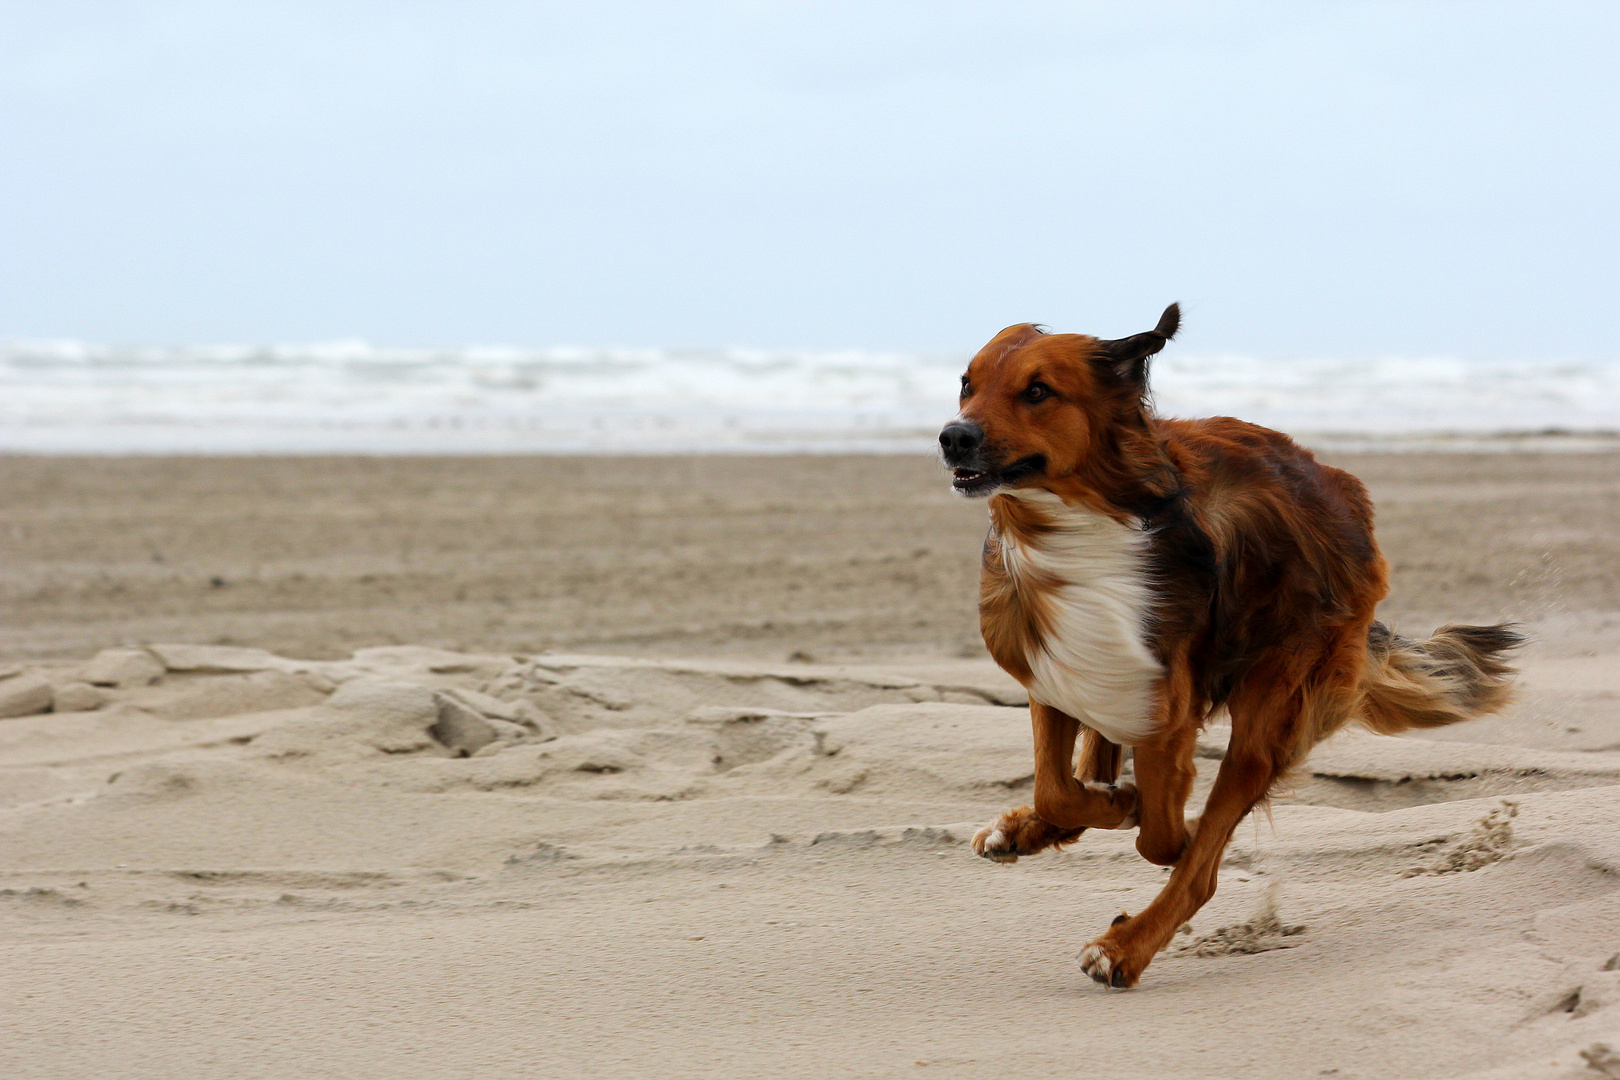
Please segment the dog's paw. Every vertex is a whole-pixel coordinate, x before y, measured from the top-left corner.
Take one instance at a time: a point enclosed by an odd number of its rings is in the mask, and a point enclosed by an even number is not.
[[[1134,966],[1118,947],[1105,936],[1083,947],[1076,959],[1082,970],[1099,984],[1119,989],[1125,989],[1137,986],[1142,971]],[[1122,919],[1115,919],[1116,926]]]
[[[972,846],[975,854],[995,862],[1008,864],[1015,863],[1021,854],[1029,854],[1029,852],[1018,852],[1003,826],[1003,820],[1010,815],[1004,816],[977,831],[972,840]]]
[[[1062,829],[1039,818],[1031,807],[1026,806],[1005,812],[993,822],[977,831],[972,842],[973,850],[977,855],[999,863],[1014,863],[1021,856],[1032,855],[1049,847],[1074,841],[1083,833],[1083,829]]]

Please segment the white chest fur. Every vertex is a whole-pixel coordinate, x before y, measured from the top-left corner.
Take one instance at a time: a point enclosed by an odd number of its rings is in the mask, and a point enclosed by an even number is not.
[[[1001,536],[1000,550],[1005,569],[1018,587],[1038,588],[1047,594],[1052,618],[1042,644],[1028,660],[1032,676],[1027,688],[1034,699],[1072,715],[1113,742],[1132,745],[1153,732],[1154,695],[1163,670],[1147,645],[1145,631],[1152,601],[1145,561],[1146,534],[1091,511],[1070,507],[1053,493],[1038,489],[1018,489],[1001,492],[1040,509],[1056,528],[1029,542]]]

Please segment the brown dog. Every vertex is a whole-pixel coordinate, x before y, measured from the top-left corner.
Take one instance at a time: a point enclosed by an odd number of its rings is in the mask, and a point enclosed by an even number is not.
[[[1447,626],[1422,644],[1395,636],[1373,617],[1387,590],[1387,566],[1373,538],[1372,509],[1363,485],[1278,433],[1230,418],[1189,421],[1156,417],[1147,398],[1147,363],[1179,329],[1179,308],[1171,304],[1154,330],[1118,340],[1049,334],[1029,324],[1007,327],[973,358],[961,383],[961,412],[939,435],[956,491],[989,498],[990,530],[984,547],[980,601],[982,634],[993,658],[1030,691],[1035,757],[1034,805],[1007,811],[973,838],[976,853],[1002,863],[1077,839],[1086,828],[1140,828],[1136,848],[1148,861],[1176,868],[1158,897],[1138,915],[1120,918],[1078,955],[1080,964],[1097,982],[1133,987],[1155,955],[1215,891],[1218,866],[1235,827],[1316,744],[1350,721],[1387,734],[1454,723],[1499,709],[1508,700],[1511,671],[1501,656],[1523,640],[1507,626]],[[1232,738],[1201,818],[1185,820],[1197,731],[1222,708],[1231,715]],[[1117,784],[1124,746],[1134,747],[1135,785]]]

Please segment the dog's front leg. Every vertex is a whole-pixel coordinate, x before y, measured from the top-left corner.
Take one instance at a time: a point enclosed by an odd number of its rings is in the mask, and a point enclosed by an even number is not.
[[[1190,832],[1185,817],[1185,807],[1197,776],[1194,764],[1198,730],[1196,721],[1183,710],[1168,710],[1166,722],[1154,736],[1133,748],[1134,771],[1138,792],[1138,813],[1140,828],[1137,840],[1137,851],[1150,862],[1169,867],[1178,862],[1190,840]]]
[[[1086,728],[1078,776],[1074,764],[1074,747],[1082,726],[1074,717],[1031,700],[1035,753],[1034,804],[1009,810],[974,835],[974,853],[998,862],[1015,862],[1018,857],[1076,840],[1086,828],[1127,829],[1135,825],[1136,792],[1131,785],[1115,786],[1122,754],[1119,747]]]

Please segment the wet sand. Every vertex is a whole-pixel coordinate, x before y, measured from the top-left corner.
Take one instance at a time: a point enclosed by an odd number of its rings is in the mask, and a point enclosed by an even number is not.
[[[936,463],[924,457],[795,457],[631,458],[0,458],[0,658],[75,656],[130,639],[251,644],[298,656],[336,658],[357,647],[401,642],[516,653],[562,648],[649,654],[783,657],[798,650],[829,658],[979,652],[973,601],[984,506],[954,497]],[[1609,455],[1327,455],[1368,482],[1377,503],[1379,537],[1393,566],[1393,594],[1383,610],[1403,628],[1444,620],[1537,619],[1619,611],[1620,457]]]

